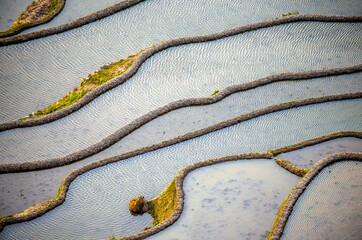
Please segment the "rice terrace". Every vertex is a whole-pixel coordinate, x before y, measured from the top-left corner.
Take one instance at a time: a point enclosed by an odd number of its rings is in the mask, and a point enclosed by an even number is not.
[[[0,239],[153,239],[157,240],[224,239],[281,239],[285,240],[320,239],[346,239],[359,240],[362,235],[362,24],[362,2],[358,0],[298,0],[294,1],[210,0],[0,0]]]

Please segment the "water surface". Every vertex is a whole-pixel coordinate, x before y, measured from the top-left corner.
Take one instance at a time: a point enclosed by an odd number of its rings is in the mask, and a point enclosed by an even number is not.
[[[71,185],[65,203],[41,217],[29,222],[8,226],[0,233],[0,238],[13,239],[25,238],[48,239],[50,234],[56,239],[96,239],[105,238],[112,235],[121,236],[138,232],[151,223],[150,219],[131,217],[128,210],[128,201],[133,197],[142,194],[148,199],[152,199],[168,185],[179,169],[191,163],[207,159],[242,153],[262,151],[295,143],[300,141],[341,130],[361,130],[362,126],[352,106],[359,105],[361,100],[350,100],[303,107],[264,116],[242,123],[172,146],[92,170],[78,177]],[[118,149],[111,148],[107,153],[114,154]],[[49,174],[43,181],[53,177]],[[63,168],[71,168],[72,164]]]
[[[274,18],[284,13],[298,10],[301,13],[310,13],[348,15],[361,15],[360,1],[349,1],[348,5],[344,0],[332,1],[317,1],[312,0],[300,1],[292,4],[286,1],[278,1],[272,2],[264,0],[257,1],[251,0],[246,1],[204,0],[197,1],[189,0],[178,1],[160,0],[148,0],[133,7],[104,19],[70,31],[24,43],[0,48],[0,110],[0,123],[25,116],[56,101],[80,84],[80,80],[104,65],[126,57],[163,40],[192,35],[212,33],[246,24]],[[273,54],[274,45],[270,45],[257,60],[246,61],[246,66],[250,64],[263,63],[266,57]],[[319,34],[317,39],[309,38],[309,44],[322,40],[321,35],[324,31],[316,30]],[[331,54],[336,51],[334,47],[329,47],[327,51],[322,49],[315,55],[323,55],[325,51]],[[341,39],[346,47],[354,37],[350,36]],[[281,41],[278,46],[282,45],[287,48],[294,47],[300,43],[283,44]],[[354,50],[358,52],[360,48],[360,38],[355,41]],[[325,60],[338,58],[338,52],[331,57],[325,56]],[[83,1],[71,0],[68,4],[76,3],[83,4]],[[334,39],[333,35],[328,37],[326,41]],[[301,41],[306,41],[305,37],[299,37]],[[269,39],[266,34],[264,38]],[[345,64],[341,62],[338,66]],[[343,36],[347,36],[346,31]]]
[[[305,239],[305,236],[309,236],[314,239],[344,239],[357,240],[361,238],[362,234],[362,218],[361,213],[362,205],[361,201],[362,191],[362,186],[361,182],[362,174],[362,166],[361,162],[351,161],[345,161],[334,164],[323,169],[308,187],[298,200],[288,221],[281,239],[289,239],[294,240],[301,239]]]
[[[282,169],[272,160],[240,160],[242,161],[224,163],[198,169],[192,172],[186,177],[183,188],[185,192],[185,202],[184,209],[180,218],[171,226],[165,230],[146,239],[163,239],[167,240],[184,239],[222,239],[238,239],[253,240],[258,239],[263,240],[267,237],[275,219],[279,208],[290,191],[300,179],[300,178]]]
[[[312,146],[307,147],[302,149],[278,155],[278,157],[286,159],[296,166],[303,168],[309,168],[313,166],[317,161],[327,156],[335,153],[348,152],[362,152],[362,139],[350,137],[346,138],[341,138],[332,140]]]
[[[172,48],[154,56],[144,64],[132,79],[96,99],[86,106],[69,116],[49,124],[31,128],[10,130],[0,134],[0,159],[4,162],[16,162],[29,161],[60,156],[82,149],[102,139],[136,118],[150,111],[176,100],[192,97],[208,96],[216,90],[222,89],[228,86],[253,80],[279,72],[308,70],[351,65],[362,61],[362,41],[358,41],[362,36],[360,29],[361,24],[338,23],[298,23],[289,25],[275,27],[232,37],[212,42],[196,44]],[[338,78],[341,84],[336,86],[328,82],[314,85],[322,95],[341,90],[343,92],[357,91],[362,89],[362,82],[356,79],[354,74],[351,78],[358,82],[349,82],[350,76]],[[293,95],[297,90],[308,94],[312,92],[315,97],[318,93],[307,86],[302,84],[304,88],[298,89],[298,85],[290,85],[282,91],[282,95]],[[249,103],[267,100],[260,95],[248,99]],[[281,44],[286,47],[280,49]]]
[[[25,11],[26,7],[31,4],[32,0],[0,0],[0,31],[4,31],[9,29],[12,25],[18,18],[23,11]]]
[[[62,11],[53,20],[49,22],[27,30],[22,33],[34,32],[34,31],[62,25],[63,24],[69,23],[77,19],[85,16],[113,5],[117,3],[124,1],[122,0],[101,0],[103,1],[95,0],[66,0],[66,3]]]
[[[34,202],[40,202],[45,201],[47,197],[52,198],[56,193],[62,179],[71,171],[87,163],[109,157],[132,150],[159,142],[175,137],[200,128],[209,126],[247,112],[272,104],[290,100],[297,98],[303,98],[311,96],[318,96],[326,91],[331,91],[328,93],[339,93],[338,90],[345,91],[343,87],[346,76],[339,76],[337,77],[320,78],[309,81],[277,83],[248,91],[235,94],[215,104],[206,106],[192,107],[176,110],[154,120],[138,129],[114,145],[102,152],[77,163],[64,167],[35,172],[14,174],[0,175],[0,189],[4,194],[0,194],[0,215],[4,215],[21,211]],[[331,131],[349,130],[353,129],[360,130],[359,123],[354,121],[341,125],[336,118],[335,121],[329,122],[335,127]],[[252,127],[253,131],[258,131],[249,138],[259,138],[258,134],[264,134],[260,129],[268,132],[269,121],[273,121],[268,118],[261,122],[259,127]],[[357,120],[361,116],[353,109],[359,102],[357,99],[355,106],[354,103],[345,105],[349,111],[343,110],[342,112]],[[353,86],[360,81],[360,74],[352,74],[349,85]],[[318,114],[318,109],[325,105],[321,104],[314,107],[315,114]],[[257,151],[263,151],[270,148],[266,146],[262,148],[250,149]],[[245,99],[252,99],[255,98],[254,102],[245,101]],[[290,95],[282,94],[286,89]],[[289,121],[287,118],[280,121]],[[274,147],[279,147],[284,145],[277,145]],[[305,139],[299,137],[300,141]],[[265,139],[268,142],[272,139]],[[330,86],[335,87],[330,90]],[[340,111],[339,106],[336,111]],[[286,144],[291,144],[288,140]],[[310,136],[306,135],[307,140]],[[294,122],[289,125],[298,123]],[[28,154],[32,154],[30,150]],[[334,104],[339,102],[329,103]]]

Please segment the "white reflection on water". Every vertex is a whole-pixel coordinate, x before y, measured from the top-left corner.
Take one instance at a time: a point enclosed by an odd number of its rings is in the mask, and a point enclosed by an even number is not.
[[[184,184],[185,196],[185,208],[180,218],[175,224],[163,231],[147,239],[231,239],[265,239],[271,228],[277,214],[280,206],[287,195],[299,180],[299,178],[281,168],[272,160],[245,160],[241,161],[219,164],[199,169],[192,172],[187,176]]]

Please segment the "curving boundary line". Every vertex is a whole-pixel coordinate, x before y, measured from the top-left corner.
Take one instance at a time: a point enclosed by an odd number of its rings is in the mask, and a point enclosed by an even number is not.
[[[284,207],[279,219],[273,232],[270,238],[271,240],[275,240],[280,239],[283,233],[285,227],[287,223],[289,216],[292,214],[293,208],[299,198],[307,187],[323,168],[336,162],[346,160],[353,160],[362,161],[362,153],[341,153],[337,154],[333,154],[326,157],[316,163],[307,174],[296,186],[289,197]]]
[[[20,27],[15,30],[11,30],[11,28],[7,30],[0,33],[0,38],[5,38],[11,36],[18,34],[20,32],[33,27],[49,22],[59,14],[63,9],[65,5],[66,0],[59,0],[59,4],[58,7],[47,16],[37,21],[25,23],[20,26],[22,27]],[[1,43],[1,39],[0,40]]]
[[[114,5],[98,11],[94,13],[92,13],[68,23],[58,26],[36,31],[29,33],[4,38],[0,39],[0,46],[4,46],[14,44],[21,43],[39,38],[61,33],[72,29],[77,28],[97,20],[104,18],[121,11],[125,9],[133,6],[145,0],[125,0],[121,2]],[[62,7],[57,14],[61,11],[64,6],[64,3]],[[49,22],[52,18],[45,21]],[[60,0],[64,1],[65,4],[65,0]],[[46,22],[42,22],[41,24]]]
[[[88,93],[75,103],[65,108],[50,114],[37,118],[29,119],[21,121],[17,120],[0,124],[0,132],[16,128],[29,127],[45,124],[62,118],[78,110],[102,94],[112,89],[125,82],[132,77],[146,60],[155,54],[169,48],[188,44],[212,41],[232,36],[243,33],[260,29],[279,25],[304,21],[335,22],[362,22],[362,16],[341,16],[319,15],[307,15],[295,15],[242,26],[228,30],[216,33],[205,35],[180,38],[167,40],[153,46],[141,53],[128,70],[121,75],[116,77],[109,81],[97,87]],[[320,76],[329,76],[327,74]]]
[[[268,150],[273,156],[275,160],[276,163],[283,168],[291,173],[297,175],[295,176],[303,177],[307,174],[310,169],[302,168],[300,168],[296,166],[287,160],[280,158],[275,158],[276,157],[280,154],[289,152],[301,149],[306,147],[315,145],[320,143],[339,138],[346,137],[353,137],[357,138],[362,139],[362,132],[348,131],[340,131],[342,132],[337,132],[319,137],[306,140],[301,142],[286,146],[282,147],[276,149]]]
[[[128,124],[99,142],[86,148],[65,156],[51,159],[41,160],[30,162],[3,164],[0,165],[0,174],[42,170],[67,165],[80,160],[97,153],[107,148],[151,120],[172,110],[177,109],[179,105],[185,106],[200,105],[195,103],[199,103],[200,99],[188,99],[186,100],[182,100],[171,103],[159,109],[152,111]],[[157,145],[157,148],[165,147],[188,140],[192,138],[198,137],[217,130],[264,115],[272,113],[297,107],[320,103],[332,101],[361,98],[362,96],[362,92],[358,92],[354,93],[348,93],[316,97],[286,102],[258,109],[221,122],[217,124],[194,131],[163,142],[158,145],[156,144],[140,149],[146,149]],[[213,98],[202,98],[201,101],[206,101],[207,105],[213,102]],[[222,97],[223,93],[218,93],[214,97],[215,100],[217,96]],[[136,152],[141,150],[137,148]]]
[[[181,215],[183,211],[184,203],[184,198],[185,194],[183,190],[183,184],[186,177],[189,173],[197,169],[208,166],[221,163],[239,160],[262,159],[270,159],[271,157],[269,152],[259,152],[255,153],[250,153],[234,155],[200,161],[189,165],[180,170],[176,175],[175,180],[176,194],[177,198],[176,203],[176,207],[172,215],[166,220],[162,222],[154,227],[139,233],[127,236],[122,237],[116,239],[127,240],[134,240],[143,239],[150,236],[155,234],[161,231],[175,223]]]
[[[66,176],[61,183],[57,194],[54,199],[51,200],[38,210],[25,214],[6,216],[0,219],[0,233],[6,225],[28,221],[36,218],[57,207],[65,201],[66,194],[72,181],[77,177],[96,168],[100,167],[143,154],[182,142],[222,128],[229,124],[228,126],[250,119],[260,116],[263,111],[261,110],[256,110],[251,116],[234,118],[214,125],[208,128],[201,129],[172,139],[151,145],[115,156],[90,163],[79,168],[73,171]],[[345,131],[330,134],[309,140],[296,144],[291,145],[284,150],[285,152],[290,151],[294,148],[300,148],[303,146],[309,146],[314,143],[315,144],[340,137],[353,136],[361,136],[362,132]],[[304,99],[304,105],[319,103],[321,97],[315,98]],[[262,153],[256,153],[264,158],[273,159],[273,149]],[[286,105],[291,107],[290,104],[294,107],[303,106],[300,101],[298,105],[294,102],[292,102],[279,104],[278,106]],[[160,226],[148,230],[145,232],[155,234],[157,230],[165,225],[157,225]],[[236,155],[239,157],[232,157],[233,159],[240,158],[240,155]],[[339,101],[343,97],[337,95]],[[173,217],[172,223],[178,219]],[[241,155],[245,157],[247,155],[243,154]],[[254,159],[256,155],[252,155]]]
[[[183,183],[187,175],[191,172],[199,168],[213,165],[226,162],[239,160],[258,159],[269,159],[270,157],[267,152],[261,152],[257,153],[252,153],[235,155],[201,161],[193,164],[189,165],[178,172],[175,178],[176,191],[177,199],[177,204],[173,214],[166,220],[156,226],[152,228],[139,233],[119,238],[117,239],[126,240],[134,240],[143,239],[159,232],[172,225],[181,215],[183,210],[184,202],[184,198],[185,194],[183,190]],[[327,157],[328,161],[328,164],[341,160],[348,159],[360,159],[362,162],[362,154],[348,153],[341,154],[331,155]],[[317,162],[320,163],[327,160],[324,159]],[[317,174],[319,171],[312,170]],[[305,179],[308,177],[305,177],[299,184]],[[278,237],[273,239],[279,239]]]

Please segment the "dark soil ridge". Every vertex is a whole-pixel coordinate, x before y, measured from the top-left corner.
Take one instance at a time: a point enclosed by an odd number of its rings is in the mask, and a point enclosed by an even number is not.
[[[171,103],[148,113],[121,128],[114,133],[103,139],[97,143],[86,148],[65,156],[51,159],[39,160],[32,162],[28,162],[5,164],[0,164],[0,174],[42,170],[67,165],[75,162],[95,154],[107,148],[139,128],[148,122],[172,110],[182,107],[200,105],[200,103],[209,104],[213,103],[217,98],[222,99],[224,95],[222,91],[212,97],[207,98],[182,100]],[[347,93],[302,99],[282,103],[258,109],[221,122],[217,124],[194,131],[160,143],[163,147],[168,146],[188,140],[193,138],[198,137],[217,130],[264,115],[280,111],[303,106],[333,101],[361,98],[362,92],[357,92],[355,93]],[[155,146],[152,145],[145,148]]]
[[[307,15],[294,15],[252,24],[246,25],[232,29],[216,33],[198,36],[194,36],[168,40],[155,45],[144,51],[139,56],[134,62],[131,67],[121,75],[116,77],[109,81],[99,86],[86,94],[79,100],[75,103],[58,111],[52,113],[38,118],[34,118],[21,121],[16,120],[0,124],[0,132],[16,128],[37,126],[51,122],[67,116],[83,107],[104,93],[122,84],[132,77],[146,60],[155,54],[169,48],[188,44],[212,41],[236,35],[243,33],[260,29],[279,25],[305,21],[332,22],[362,22],[362,16],[341,16],[319,15]],[[329,76],[329,72],[322,74],[318,76]],[[314,75],[313,71],[311,71],[310,75]],[[131,3],[121,2],[125,4],[131,4]],[[0,46],[4,39],[0,41]]]

